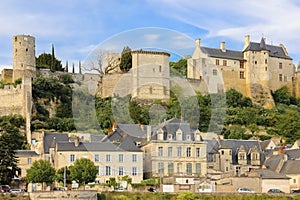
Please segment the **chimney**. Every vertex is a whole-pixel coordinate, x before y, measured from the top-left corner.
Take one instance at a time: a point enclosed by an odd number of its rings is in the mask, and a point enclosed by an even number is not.
[[[147,141],[148,143],[151,139],[151,126],[149,125],[147,125]]]
[[[221,42],[220,45],[220,49],[223,51],[221,52],[226,52],[226,49],[225,42]]]
[[[199,47],[200,47],[201,40],[202,39],[198,38],[196,40],[196,46]]]
[[[78,147],[79,145],[79,137],[75,137],[74,143],[75,147]]]
[[[243,50],[244,50],[249,46],[250,42],[250,35],[246,35],[244,38],[244,43],[245,41],[244,46],[244,47]]]

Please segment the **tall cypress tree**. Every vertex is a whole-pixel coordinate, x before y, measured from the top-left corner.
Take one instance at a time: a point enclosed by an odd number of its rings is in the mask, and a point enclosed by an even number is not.
[[[52,49],[51,60],[51,64],[50,69],[51,71],[55,71],[55,57],[54,50],[54,46],[52,43]]]

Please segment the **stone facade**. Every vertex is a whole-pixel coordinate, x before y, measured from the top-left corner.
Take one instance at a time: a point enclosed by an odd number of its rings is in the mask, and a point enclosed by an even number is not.
[[[35,38],[29,35],[18,35],[13,37],[13,70],[14,68],[13,75],[13,81],[14,81],[20,78],[24,75],[32,77],[35,77],[36,70],[35,45]]]
[[[145,152],[144,163],[144,173],[146,178],[157,177],[171,177],[175,176],[197,178],[204,177],[207,172],[206,159],[206,142],[201,140],[200,131],[191,131],[188,123],[175,118],[165,122],[156,127],[151,128],[149,125],[147,128],[147,142],[140,148]]]
[[[286,48],[281,44],[278,46],[266,44],[265,40],[263,37],[260,43],[250,42],[250,37],[246,35],[244,49],[241,51],[230,50],[226,49],[225,42],[220,42],[220,49],[214,48],[202,47],[200,44],[200,39],[196,39],[196,46],[192,58],[188,60],[188,69],[187,78],[193,79],[204,80],[208,88],[208,91],[213,93],[226,91],[232,87],[244,95],[252,98],[255,103],[260,104],[266,107],[273,107],[274,103],[271,94],[271,92],[286,86],[290,89],[291,94],[297,95],[299,92],[295,92],[295,67],[292,58],[288,56]]]

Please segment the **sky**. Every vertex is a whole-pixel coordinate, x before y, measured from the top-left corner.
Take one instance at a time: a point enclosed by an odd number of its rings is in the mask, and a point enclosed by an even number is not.
[[[219,48],[219,43],[225,40],[227,49],[242,50],[245,35],[250,35],[250,41],[259,42],[261,37],[265,37],[268,44],[279,45],[284,44],[296,66],[300,58],[300,2],[296,0],[250,0],[212,0],[208,1],[192,0],[87,0],[32,0],[28,1],[20,0],[2,0],[0,8],[0,68],[12,68],[12,36],[21,34],[32,35],[36,40],[36,56],[44,52],[51,53],[51,45],[54,44],[56,57],[65,65],[66,61],[77,64],[79,60],[84,63],[92,53],[102,48],[112,52],[121,52],[124,46],[128,46],[132,49],[157,49],[170,52],[175,55],[170,58],[174,60],[180,57],[192,54],[196,38],[201,38],[201,46]]]

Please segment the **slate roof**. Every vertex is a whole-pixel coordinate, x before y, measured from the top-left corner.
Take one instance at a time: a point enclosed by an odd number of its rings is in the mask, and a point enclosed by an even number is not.
[[[68,139],[69,141],[68,134],[52,133],[45,133],[44,136],[44,153],[48,154],[49,152],[49,148],[54,148],[55,146],[53,145],[55,145],[55,141],[64,141],[68,141]],[[55,140],[54,142],[54,137],[55,139]]]
[[[118,129],[119,129],[128,134],[135,137],[144,137],[146,133],[147,127],[146,125],[129,124],[118,124]]]
[[[218,141],[215,139],[211,140],[205,140],[207,143],[207,150],[206,148],[207,153],[215,154],[218,153],[218,149],[219,145]]]
[[[260,153],[261,162],[265,161],[264,160],[264,157],[260,146],[258,141],[254,140],[232,140],[229,139],[225,140],[220,140],[220,147],[218,148],[224,148],[228,149],[228,148],[232,149],[232,158],[233,164],[238,164],[237,155],[237,153],[240,147],[242,146],[244,147],[247,154],[256,146],[258,150]]]
[[[16,150],[16,157],[30,157],[39,156],[39,154],[38,154],[33,150]]]
[[[261,141],[259,143],[261,147],[262,150],[266,150],[267,147],[271,141],[270,138],[269,140]]]
[[[300,157],[300,149],[285,149],[287,150],[283,150],[284,154],[285,154],[287,155],[289,160],[292,159],[299,159]]]
[[[168,134],[172,134],[173,138],[173,142],[176,138],[176,133],[179,128],[182,132],[182,139],[180,142],[187,140],[187,135],[190,135],[191,140],[189,141],[193,141],[194,139],[194,135],[191,129],[190,128],[190,124],[180,119],[176,118],[172,118],[172,119],[166,121],[157,126],[152,126],[151,131],[152,129],[152,140],[157,140],[157,131],[161,129],[164,131],[164,140],[168,140],[167,139]]]
[[[243,55],[244,54],[240,51],[230,50],[226,50],[224,53],[221,49],[205,47],[200,47],[202,52],[206,54],[211,57],[224,58],[239,60],[244,60]]]
[[[258,170],[255,170],[262,179],[291,179],[285,175],[278,173],[275,172],[271,170],[267,169],[262,169]]]
[[[57,151],[83,151],[98,152],[100,151],[111,152],[115,151],[120,152],[129,152],[127,151],[134,152],[143,152],[138,148],[133,148],[131,149],[126,146],[127,142],[125,142],[125,144],[120,143],[104,142],[79,142],[79,144],[77,147],[73,144],[75,143],[67,142],[57,142]],[[131,146],[128,147],[132,147],[133,146]]]
[[[277,154],[279,155],[275,155],[271,156],[267,161],[266,159],[265,166],[269,169],[274,171],[276,170],[278,166],[281,161],[282,160],[284,159],[284,155],[282,154]]]
[[[287,160],[283,165],[280,171],[280,173],[285,174],[300,174],[300,160]]]
[[[102,142],[108,142],[116,144],[114,145],[119,145],[119,147],[125,150],[130,151],[140,151],[140,150],[136,145],[136,143],[133,138],[135,138],[132,136],[127,134],[122,131],[117,129],[112,133],[103,139]]]
[[[269,52],[269,56],[272,57],[287,59],[292,60],[292,58],[286,55],[285,54],[283,48],[279,46],[269,45],[265,44],[264,39],[262,39],[260,43],[252,42],[250,42],[250,43],[243,52],[248,51],[255,51],[268,50]]]

